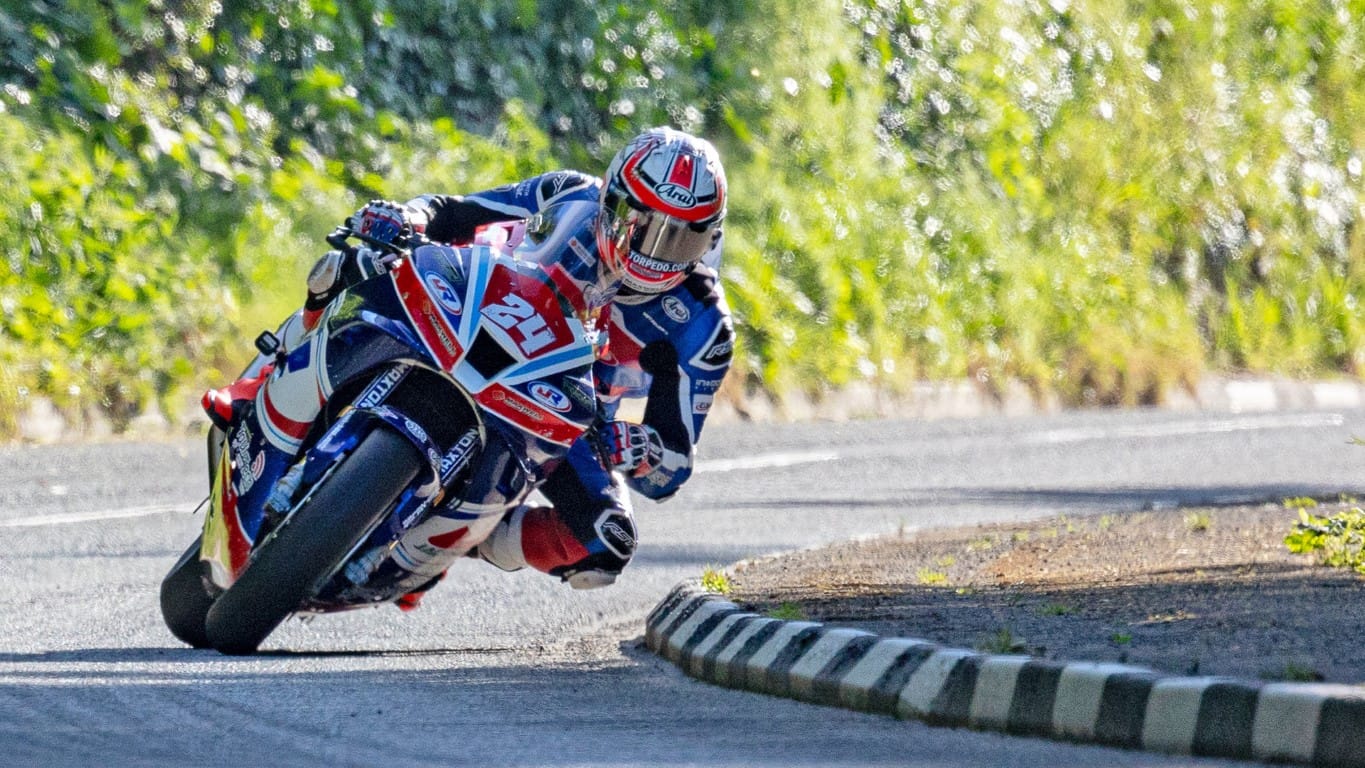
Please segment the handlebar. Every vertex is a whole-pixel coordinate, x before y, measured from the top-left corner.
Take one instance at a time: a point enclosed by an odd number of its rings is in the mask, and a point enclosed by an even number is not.
[[[391,253],[399,255],[404,255],[417,246],[427,242],[426,238],[417,233],[406,235],[401,234],[389,242],[382,241],[360,233],[346,226],[339,226],[324,238],[328,245],[341,251],[350,246],[348,241],[352,239],[358,240],[370,247],[382,253]]]

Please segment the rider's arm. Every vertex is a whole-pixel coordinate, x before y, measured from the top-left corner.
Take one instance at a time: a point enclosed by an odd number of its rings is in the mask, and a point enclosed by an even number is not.
[[[729,314],[715,279],[700,269],[684,285],[705,301],[705,311],[695,317],[677,347],[670,340],[650,343],[640,352],[640,366],[652,376],[642,422],[657,432],[663,447],[661,459],[653,470],[639,477],[627,475],[624,480],[633,490],[651,499],[662,500],[674,494],[691,475],[696,444],[716,393],[730,365],[733,345],[733,331]]]
[[[506,185],[464,196],[429,194],[408,201],[407,206],[427,211],[429,218],[425,234],[433,240],[441,242],[466,243],[472,241],[477,229],[489,223],[525,219],[553,203],[569,199],[596,199],[599,179],[574,171],[556,171],[537,176],[515,184]]]

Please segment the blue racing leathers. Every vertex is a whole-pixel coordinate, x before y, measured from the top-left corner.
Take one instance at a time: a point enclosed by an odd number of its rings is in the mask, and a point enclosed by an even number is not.
[[[731,360],[733,340],[732,320],[715,270],[699,264],[679,286],[657,295],[621,290],[602,321],[607,336],[594,371],[606,418],[614,418],[623,399],[645,399],[642,423],[658,432],[663,448],[661,461],[645,475],[625,477],[606,468],[586,435],[540,489],[553,507],[523,507],[511,512],[479,550],[485,559],[509,570],[526,566],[562,577],[578,588],[609,585],[629,561],[636,548],[636,530],[628,494],[622,491],[622,482],[645,497],[658,500],[670,498],[691,475],[696,442]],[[597,200],[602,180],[576,171],[558,171],[466,196],[426,195],[410,201],[408,206],[424,209],[429,218],[425,234],[433,240],[460,243],[472,241],[478,228],[490,223],[528,218],[545,207],[566,200]],[[711,253],[705,262],[717,264],[719,254]]]

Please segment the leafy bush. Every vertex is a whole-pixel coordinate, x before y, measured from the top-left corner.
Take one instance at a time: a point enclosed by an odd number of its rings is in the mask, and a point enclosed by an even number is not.
[[[1315,554],[1322,564],[1332,567],[1349,568],[1365,575],[1365,512],[1358,508],[1327,516],[1317,516],[1300,509],[1299,521],[1292,532],[1285,537],[1285,544],[1290,552],[1297,554]]]
[[[713,138],[724,154],[732,189],[724,276],[738,320],[737,370],[748,388],[825,394],[858,380],[899,391],[922,379],[972,379],[991,389],[1014,379],[1073,404],[1151,404],[1210,370],[1365,377],[1365,245],[1359,228],[1365,124],[1363,0],[1310,4],[1273,0],[1207,7],[1176,0],[1018,3],[757,0],[750,2],[547,0],[431,4],[422,0],[263,0],[257,3],[149,0],[34,0],[0,7],[0,180],[23,193],[0,200],[0,433],[9,433],[24,397],[42,394],[74,412],[97,404],[122,421],[150,402],[230,376],[248,354],[244,340],[275,323],[299,300],[299,281],[329,228],[367,197],[478,189],[565,164],[595,172],[629,134],[666,122]]]

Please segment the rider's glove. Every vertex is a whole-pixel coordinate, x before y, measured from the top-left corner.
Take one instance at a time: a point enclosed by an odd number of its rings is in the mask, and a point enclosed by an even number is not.
[[[348,219],[346,223],[353,231],[388,244],[401,235],[407,236],[416,233],[424,233],[429,217],[427,213],[397,202],[382,200],[372,200]]]
[[[342,291],[367,279],[387,273],[390,267],[399,256],[394,253],[381,253],[365,247],[329,251],[314,265],[307,278],[308,297],[305,303],[305,310],[316,311],[325,306]]]
[[[625,421],[611,421],[602,426],[599,431],[605,454],[614,469],[638,477],[642,477],[657,468],[662,461],[663,447],[661,439],[657,431],[648,426]]]

